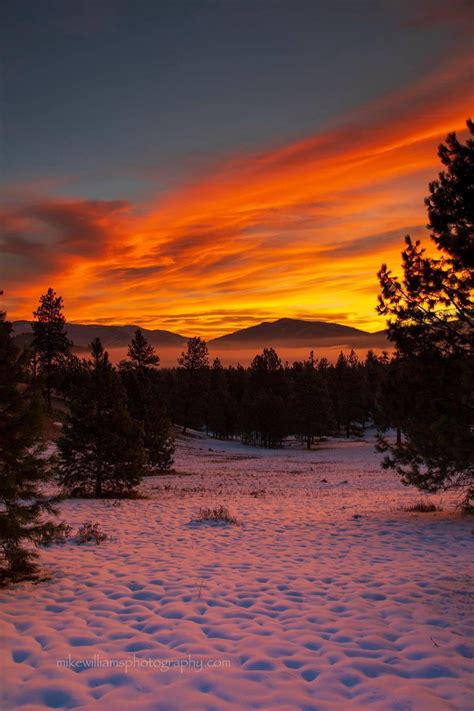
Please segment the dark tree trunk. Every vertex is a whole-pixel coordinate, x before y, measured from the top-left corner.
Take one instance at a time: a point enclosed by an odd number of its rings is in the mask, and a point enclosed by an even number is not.
[[[47,366],[46,386],[47,396],[47,409],[48,413],[51,413],[52,409],[51,396],[51,369],[52,371],[51,363],[52,362],[48,361]]]

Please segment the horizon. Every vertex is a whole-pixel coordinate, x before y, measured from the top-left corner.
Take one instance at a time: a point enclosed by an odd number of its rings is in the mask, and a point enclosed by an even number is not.
[[[379,4],[366,0],[356,5],[297,2],[298,8],[276,0],[257,6],[244,0],[232,5],[204,1],[178,6],[168,1],[142,3],[139,12],[129,0],[74,4],[74,12],[61,2],[42,7],[28,0],[22,7],[7,2],[1,34],[5,49],[3,152],[8,169],[0,178],[0,215],[4,228],[0,239],[2,304],[10,320],[27,320],[49,284],[64,298],[66,317],[72,322],[117,325],[135,321],[142,327],[189,333],[197,330],[207,339],[281,317],[330,321],[372,332],[383,328],[375,310],[378,292],[377,271],[385,261],[397,272],[405,233],[428,241],[424,198],[441,168],[436,149],[450,131],[464,132],[472,83],[473,54],[468,21],[474,10],[469,0],[457,0],[447,7],[439,0]]]
[[[378,356],[392,352],[393,347],[387,339],[371,342],[363,341],[364,337],[379,335],[381,340],[385,330],[374,332],[360,331],[361,336],[357,333],[344,335],[324,334],[303,336],[283,334],[261,336],[254,341],[244,339],[232,339],[228,342],[219,338],[203,339],[209,348],[209,362],[217,357],[224,367],[241,365],[248,368],[257,354],[264,349],[274,349],[282,363],[304,362],[313,351],[316,360],[326,359],[331,363],[335,363],[340,353],[348,355],[352,350],[362,362],[369,351]],[[181,343],[153,343],[155,353],[160,357],[160,368],[172,368],[176,366],[179,357],[184,352],[187,341],[193,337],[201,337],[199,333],[184,335],[161,329],[150,331],[144,328],[146,334],[158,331],[182,338]],[[118,345],[116,340],[108,341],[106,333],[102,332],[99,337],[105,350],[109,355],[111,362],[115,365],[128,358],[128,345]],[[114,324],[94,323],[86,324],[66,321],[65,330],[68,334],[68,325],[104,329],[111,328],[140,329],[138,324]],[[90,352],[90,344],[84,340],[84,335],[75,337],[71,334],[74,353],[85,358]],[[346,326],[329,321],[305,321],[288,318],[283,318],[272,321],[262,322],[256,326],[271,326],[282,321],[289,321],[298,323],[339,326]],[[31,320],[19,320],[13,322],[13,326],[19,323],[33,324]],[[233,331],[223,336],[237,336],[241,331]],[[127,338],[128,344],[133,334],[129,333]],[[15,335],[20,336],[25,331],[18,331]],[[89,334],[90,340],[94,336]]]
[[[283,321],[293,321],[305,323],[327,324],[347,327],[363,331],[365,333],[372,335],[380,333],[386,330],[385,328],[372,331],[359,328],[350,324],[342,324],[334,321],[319,319],[299,319],[291,317],[280,317],[275,319],[271,319],[254,323],[249,326],[244,326],[241,328],[230,331],[226,331],[219,335],[215,335],[208,339],[203,337],[198,331],[194,332],[194,336],[199,336],[208,341],[216,340],[228,335],[232,335],[238,332],[242,331],[262,325],[271,325]],[[103,322],[99,321],[90,322],[84,321],[73,321],[66,319],[66,332],[68,325],[76,326],[130,328],[140,329],[144,331],[162,331],[188,339],[192,337],[190,334],[186,335],[158,326],[152,328],[142,325],[137,322],[121,323],[111,323],[107,320]],[[26,322],[31,324],[34,318],[16,319],[7,318],[12,323]]]

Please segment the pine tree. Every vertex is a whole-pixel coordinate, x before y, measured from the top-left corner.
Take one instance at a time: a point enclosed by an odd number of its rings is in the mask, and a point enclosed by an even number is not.
[[[285,389],[284,384],[284,373],[282,363],[276,351],[272,348],[264,348],[261,354],[255,356],[250,365],[250,373],[255,388],[260,388],[274,392],[282,395]]]
[[[71,397],[70,412],[58,442],[58,480],[65,490],[73,495],[91,495],[98,497],[128,493],[138,485],[144,473],[145,457],[142,442],[142,430],[132,418],[127,409],[125,391],[98,338],[91,345],[92,360],[83,362],[81,375]]]
[[[128,357],[131,363],[134,368],[150,368],[159,366],[160,360],[153,345],[148,342],[141,329],[137,329],[128,348]]]
[[[219,358],[216,358],[213,363],[210,374],[206,413],[206,429],[214,434],[213,435],[222,439],[228,439],[235,431],[236,423],[237,403],[233,400],[229,391],[229,370],[224,369]]]
[[[292,370],[293,386],[292,403],[294,433],[299,436],[309,450],[315,439],[328,435],[334,430],[335,425],[331,401],[326,381],[318,368],[312,351],[310,358],[302,363],[294,363]]]
[[[209,367],[209,356],[206,342],[199,337],[193,337],[188,340],[186,352],[184,350],[178,360],[182,377],[182,420],[183,434],[186,432],[191,420],[200,410],[204,410],[205,402],[205,392],[207,384],[207,378]]]
[[[362,386],[364,406],[367,416],[374,424],[378,424],[383,415],[381,409],[380,396],[380,392],[382,385],[385,380],[389,364],[388,352],[383,352],[382,356],[378,356],[370,349],[366,355],[362,375]]]
[[[403,379],[403,398],[399,403],[397,415],[403,436],[394,447],[382,436],[379,446],[387,452],[385,466],[395,469],[405,483],[430,491],[449,488],[464,489],[466,500],[474,498],[474,306],[472,299],[474,284],[474,123],[467,121],[469,137],[463,145],[453,132],[439,148],[438,155],[446,168],[429,187],[430,194],[426,199],[431,237],[439,252],[438,258],[428,257],[420,242],[406,237],[406,248],[402,253],[403,279],[398,279],[383,264],[379,272],[381,291],[378,308],[379,313],[388,317],[388,335],[395,345],[399,374]]]
[[[334,396],[336,404],[336,413],[338,425],[343,427],[347,438],[349,438],[351,434],[360,435],[362,431],[362,427],[365,417],[362,377],[360,365],[357,356],[352,349],[350,353],[347,357],[341,352],[336,363],[334,370]]]
[[[119,368],[120,376],[125,388],[127,396],[127,404],[130,414],[142,430],[147,469],[151,473],[169,470],[173,463],[173,456],[175,449],[172,428],[160,390],[159,374],[156,368],[160,361],[153,346],[150,344],[138,328],[128,350],[129,361],[121,361]]]
[[[474,308],[472,297],[474,286],[474,124],[470,119],[467,123],[470,136],[464,146],[453,133],[449,134],[445,144],[440,145],[438,153],[447,170],[440,173],[438,179],[429,184],[430,195],[426,199],[431,237],[439,252],[439,258],[426,257],[420,241],[413,242],[409,236],[405,237],[406,247],[402,253],[403,279],[399,280],[383,263],[378,275],[381,286],[378,309],[379,313],[388,317],[388,336],[395,343],[400,356],[410,356],[435,349],[443,354],[460,353],[472,354],[474,343]]]
[[[373,403],[374,422],[378,428],[379,436],[391,428],[396,429],[396,443],[399,447],[402,442],[402,429],[405,413],[410,410],[413,391],[403,359],[394,358],[389,362],[385,362],[379,369],[372,381],[374,398]],[[369,368],[369,373],[375,374],[372,364]]]
[[[37,570],[35,559],[37,555],[31,547],[46,541],[63,528],[63,524],[55,525],[49,516],[55,513],[54,499],[41,492],[42,485],[50,478],[47,460],[42,456],[44,448],[40,438],[42,422],[42,399],[35,387],[28,382],[26,370],[29,354],[20,352],[13,340],[11,324],[5,320],[5,313],[0,313],[0,506],[0,581],[20,579],[34,575]]]
[[[41,371],[44,375],[46,383],[46,396],[48,412],[51,412],[51,394],[56,367],[69,355],[72,343],[67,337],[65,326],[65,318],[62,312],[63,308],[63,302],[62,297],[57,295],[53,289],[49,288],[46,294],[41,295],[39,307],[34,313],[35,320],[32,325],[33,331],[33,338],[32,347],[37,352]]]
[[[250,382],[250,396],[251,404],[248,419],[252,427],[258,443],[266,447],[274,447],[281,446],[284,438],[288,435],[290,420],[288,408],[288,389],[286,379],[286,373],[277,352],[272,348],[264,348],[261,354],[257,354],[251,362],[249,370]]]

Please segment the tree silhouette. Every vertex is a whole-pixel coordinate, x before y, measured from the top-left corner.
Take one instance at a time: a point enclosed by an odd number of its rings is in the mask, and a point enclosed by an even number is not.
[[[127,354],[133,367],[140,368],[150,368],[159,366],[160,360],[153,345],[148,342],[141,329],[137,329],[128,348],[128,352]]]
[[[153,347],[147,340],[139,328],[135,333],[128,350],[129,361],[122,361],[119,365],[119,372],[127,397],[127,406],[131,415],[141,428],[143,435],[143,443],[145,451],[147,468],[152,473],[157,469],[161,471],[169,470],[173,464],[174,444],[172,428],[160,390],[159,372],[156,370],[160,360]]]
[[[228,439],[234,432],[236,425],[236,419],[237,403],[232,399],[229,388],[229,377],[219,358],[215,358],[210,372],[209,383],[209,387],[207,395],[206,418],[206,430],[211,432],[216,436],[223,439]]]
[[[41,295],[39,306],[33,314],[35,319],[32,324],[33,332],[32,348],[37,352],[41,370],[45,376],[46,386],[46,398],[48,411],[51,412],[51,393],[53,385],[53,378],[56,368],[69,354],[72,343],[67,337],[65,326],[65,318],[62,312],[63,308],[63,302],[62,297],[57,295],[53,289],[49,288],[45,295]]]
[[[183,378],[182,399],[183,397],[182,410],[182,432],[186,433],[190,420],[191,415],[200,407],[204,407],[205,399],[203,389],[205,388],[209,366],[209,356],[206,342],[199,337],[193,337],[188,340],[187,344],[187,348],[178,359],[178,363],[180,367]]]
[[[384,264],[379,271],[380,289],[378,312],[388,317],[388,335],[395,344],[399,361],[398,374],[404,380],[396,414],[405,438],[393,447],[382,435],[379,447],[387,453],[385,466],[395,469],[405,483],[430,491],[446,488],[462,488],[467,500],[474,497],[474,312],[472,298],[474,279],[474,125],[470,119],[467,124],[470,135],[463,145],[452,132],[439,148],[438,154],[446,168],[429,186],[430,194],[426,199],[431,237],[439,251],[439,258],[427,257],[421,243],[406,237],[406,249],[402,252],[403,279],[397,279]]]
[[[58,480],[67,492],[76,495],[92,495],[96,497],[128,493],[139,483],[144,473],[145,456],[142,444],[142,430],[130,415],[127,408],[125,392],[118,376],[101,344],[100,339],[96,338],[91,345],[92,360],[83,361],[81,374],[73,391],[70,403],[70,412],[58,442]]]
[[[292,414],[294,433],[299,436],[306,445],[307,449],[310,449],[316,438],[320,438],[333,432],[335,428],[335,424],[332,404],[327,383],[321,371],[319,371],[312,351],[308,360],[301,363],[294,363],[292,370]]]
[[[341,352],[336,363],[333,373],[334,379],[336,411],[338,426],[343,428],[348,439],[352,433],[360,436],[362,426],[366,417],[363,389],[362,369],[355,352],[352,349],[348,357]]]
[[[34,575],[37,570],[35,562],[36,554],[27,543],[40,544],[62,528],[62,524],[55,525],[52,521],[45,521],[42,515],[55,513],[53,498],[42,493],[41,487],[50,477],[47,461],[44,456],[44,446],[41,440],[42,412],[42,398],[34,384],[29,383],[26,368],[29,354],[20,351],[13,341],[11,324],[5,320],[5,313],[0,313],[0,503],[0,580],[11,579],[20,579]]]
[[[397,279],[383,263],[378,275],[381,287],[378,308],[379,313],[388,317],[388,336],[396,344],[398,355],[413,355],[435,349],[443,354],[463,352],[471,353],[474,345],[474,317],[472,297],[474,286],[474,137],[474,123],[468,119],[467,124],[470,136],[464,146],[453,133],[449,134],[445,144],[440,145],[438,153],[447,170],[440,173],[438,179],[429,184],[430,195],[426,199],[431,237],[440,254],[439,258],[428,258],[419,240],[413,242],[409,236],[405,237],[406,247],[402,253],[403,279]]]

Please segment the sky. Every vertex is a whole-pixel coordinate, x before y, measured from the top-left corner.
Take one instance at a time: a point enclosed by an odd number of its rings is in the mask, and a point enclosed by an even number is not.
[[[1,306],[11,319],[30,319],[41,293],[51,286],[64,297],[66,317],[72,322],[132,324],[210,338],[266,320],[285,317],[335,321],[374,331],[385,327],[375,312],[378,291],[377,270],[386,261],[397,271],[405,233],[429,241],[424,203],[429,183],[441,169],[436,148],[449,131],[463,132],[466,118],[474,114],[474,0],[169,0],[3,0],[0,21],[0,289],[4,290]]]

